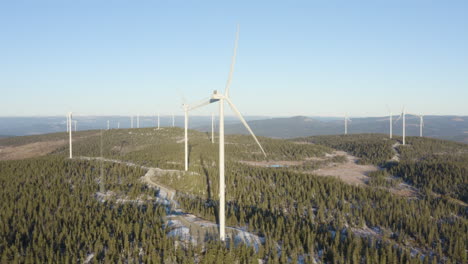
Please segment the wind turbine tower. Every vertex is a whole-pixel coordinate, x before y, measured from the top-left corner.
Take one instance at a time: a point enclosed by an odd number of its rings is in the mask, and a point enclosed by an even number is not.
[[[402,129],[403,141],[403,145],[405,145],[405,136],[406,128],[405,130],[406,124],[405,126],[406,120],[406,116],[405,109],[404,107],[402,113],[403,119],[403,123],[402,121],[403,125]]]
[[[72,130],[71,126],[72,118],[72,112],[69,112],[68,115],[68,123],[67,121],[68,125],[69,139],[69,158],[72,159]]]
[[[110,128],[110,122],[111,121],[107,120],[107,130],[111,129]]]
[[[131,128],[134,128],[133,123],[133,114],[131,117]]]
[[[389,136],[391,140],[392,138],[392,112],[390,111],[389,121],[390,129],[390,133]]]
[[[175,117],[173,113],[172,115],[172,127],[176,126],[175,125]]]
[[[423,125],[424,127],[423,115],[418,116],[420,117],[420,137],[423,137]]]
[[[349,134],[348,133],[348,127],[347,129],[348,125],[348,121],[351,121],[351,119],[346,116],[348,115],[345,115],[344,121],[345,135]]]
[[[140,118],[138,113],[137,118],[137,128],[140,128]]]
[[[158,111],[157,120],[157,125],[159,131],[160,128],[160,115]]]
[[[188,134],[187,136],[188,128],[188,115],[189,107],[188,105],[184,103],[182,106],[184,111],[185,118],[184,119],[184,127],[185,125],[184,134],[185,132],[184,136],[185,146],[184,145],[185,151],[185,171],[189,170],[188,169]]]

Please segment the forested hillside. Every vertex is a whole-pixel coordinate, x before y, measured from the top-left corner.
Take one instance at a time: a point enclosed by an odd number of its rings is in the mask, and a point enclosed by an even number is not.
[[[347,151],[361,158],[360,162],[378,165],[386,169],[389,174],[399,177],[403,180],[421,189],[462,200],[463,202],[468,203],[468,145],[443,140],[415,137],[407,137],[406,141],[406,145],[401,145],[401,136],[390,140],[387,135],[377,134],[363,134],[359,135],[322,136],[294,139],[298,141],[308,141]],[[396,161],[393,157],[398,157]]]
[[[39,263],[47,262],[84,263],[87,258],[92,262],[193,263],[218,263],[222,262],[257,263],[259,259],[271,263],[467,263],[468,229],[466,198],[466,147],[461,144],[449,144],[445,141],[409,138],[406,146],[398,145],[399,138],[391,140],[384,135],[362,135],[301,138],[289,141],[259,137],[267,153],[266,159],[249,136],[226,136],[226,172],[227,224],[232,227],[241,228],[264,239],[258,248],[241,244],[223,244],[216,239],[216,233],[202,244],[182,240],[169,234],[167,215],[170,209],[157,198],[159,191],[139,181],[149,168],[161,168],[161,172],[150,179],[178,191],[175,199],[183,211],[215,223],[217,219],[218,197],[218,145],[210,142],[210,134],[189,130],[190,172],[183,172],[183,130],[176,128],[152,129],[154,128],[81,132],[75,133],[74,159],[68,160],[68,144],[61,145],[45,157],[0,162],[0,195],[2,202],[0,210],[0,255],[2,263],[16,262]],[[368,177],[386,180],[392,175],[417,189],[417,197],[396,196],[378,181],[364,185],[351,185],[333,177],[315,176],[316,168],[335,166],[345,161],[333,149],[339,149],[361,158],[357,163],[378,165],[383,168]],[[0,139],[0,146],[15,146],[45,139],[30,137]],[[105,157],[107,161],[83,160],[84,157]],[[53,136],[66,140],[67,135],[62,133]]]

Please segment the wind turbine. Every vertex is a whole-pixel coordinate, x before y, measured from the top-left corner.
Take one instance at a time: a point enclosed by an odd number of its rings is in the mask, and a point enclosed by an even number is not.
[[[117,124],[117,128],[120,129],[120,122],[118,120]]]
[[[423,137],[423,125],[424,127],[423,115],[419,115],[420,119],[420,137]]]
[[[68,118],[67,122],[69,135],[69,158],[72,159],[72,130],[71,126],[72,118],[72,112],[69,112],[68,114]]]
[[[184,119],[184,141],[185,147],[184,145],[185,151],[185,171],[189,170],[188,169],[188,137],[187,133],[188,127],[188,116],[189,106],[183,102],[182,107],[184,111],[185,118]]]
[[[393,130],[392,125],[393,127],[392,117],[393,119],[392,114],[392,112],[388,105],[387,104],[387,108],[389,111],[389,138],[392,139]]]
[[[173,113],[172,115],[172,127],[176,126],[175,125],[175,118]]]
[[[405,133],[406,131],[405,126],[406,118],[405,107],[403,107],[402,111],[399,117],[395,122],[396,122],[402,118],[403,119],[402,122],[402,135],[403,141],[402,139],[402,144],[405,145]]]
[[[193,106],[189,106],[188,104],[184,103],[182,104],[182,108],[184,112],[184,139],[185,147],[184,145],[185,151],[185,171],[188,171],[188,123],[189,111],[193,110],[208,104],[212,102],[209,100],[207,101],[203,101],[200,103]]]
[[[347,127],[347,122],[350,121],[351,123],[351,119],[347,117],[346,113],[344,118],[345,130],[345,135],[347,135],[347,130],[348,132]]]
[[[140,117],[138,113],[137,118],[137,128],[140,128]]]
[[[133,114],[131,117],[131,128],[135,127],[133,125]]]
[[[111,129],[110,128],[110,123],[108,119],[107,121],[107,130]]]
[[[420,131],[419,136],[422,137],[423,135],[423,130],[424,124],[423,115],[415,114],[411,113],[407,113],[409,114],[417,116],[419,116],[420,122],[419,127],[420,125]]]
[[[266,158],[266,154],[260,143],[251,129],[237,108],[232,102],[229,97],[229,89],[231,84],[232,78],[236,57],[238,43],[239,31],[239,26],[237,29],[233,55],[229,73],[225,88],[225,92],[226,93],[222,94],[215,90],[208,101],[205,102],[205,104],[213,103],[219,101],[219,173],[220,181],[219,179],[220,201],[219,212],[220,234],[220,239],[225,242],[225,171],[225,161],[224,156],[225,152],[224,145],[224,102],[226,101],[237,116],[252,136],[260,148],[262,152]]]
[[[159,131],[160,128],[160,115],[158,111],[157,118],[157,125]]]

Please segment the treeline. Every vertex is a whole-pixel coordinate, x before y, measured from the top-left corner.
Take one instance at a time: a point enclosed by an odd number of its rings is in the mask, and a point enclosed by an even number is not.
[[[392,150],[392,145],[400,142],[399,137],[392,140],[388,139],[386,135],[372,134],[360,134],[358,135],[322,136],[317,136],[305,138],[295,139],[295,141],[305,141],[324,145],[349,152],[354,155],[360,158],[359,163],[370,163],[384,168],[386,176],[372,177],[370,183],[374,186],[381,186],[392,187],[398,182],[388,176],[392,175],[395,176],[420,189],[426,189],[438,194],[446,195],[463,201],[468,204],[468,145],[449,141],[428,138],[412,137],[406,137],[406,145],[395,144],[396,151]],[[390,160],[396,155],[399,155],[399,161]]]
[[[344,135],[322,136],[317,136],[293,139],[295,141],[302,142],[304,141],[327,146],[336,149],[342,150],[351,153],[351,154],[360,158],[359,162],[362,164],[369,164],[380,165],[384,164],[393,157],[394,153],[391,146],[397,141],[388,139],[386,135],[376,134],[358,134],[356,135]]]
[[[398,176],[417,187],[422,189],[426,189],[436,193],[452,197],[468,203],[468,145],[459,143],[433,139],[425,139],[412,137],[408,139],[408,146],[399,146],[398,149],[401,154],[401,158],[399,163],[390,163],[386,166],[391,174]]]
[[[408,200],[403,197],[397,197],[388,192],[379,189],[351,186],[332,178],[311,176],[282,169],[255,168],[238,164],[229,164],[226,171],[227,198],[229,202],[227,209],[227,224],[235,226],[247,226],[250,230],[266,237],[267,242],[260,254],[262,258],[283,263],[285,256],[278,255],[277,246],[280,246],[285,254],[295,259],[306,257],[306,264],[313,257],[326,263],[428,263],[440,261],[447,263],[465,263],[468,228],[466,221],[466,209],[462,206],[451,204],[442,199],[427,198],[427,200]],[[203,173],[207,173],[210,180],[211,199],[190,197],[179,194],[179,201],[186,210],[214,221],[216,220],[217,201],[218,185],[216,168],[200,171],[200,177],[204,177]],[[411,256],[410,247],[421,249],[427,257],[422,260]],[[380,231],[374,235],[359,236],[357,230],[368,230],[368,226]]]
[[[136,180],[142,175],[140,169],[116,164],[102,164],[106,177],[101,176],[101,165],[97,162],[79,161],[53,157],[19,161],[0,161],[0,259],[0,263],[84,263],[87,259],[94,263],[194,263],[196,258],[201,263],[217,263],[237,259],[242,263],[252,263],[256,258],[255,252],[250,249],[242,247],[228,249],[216,243],[211,243],[204,246],[182,245],[177,246],[173,238],[167,237],[164,225],[165,208],[156,204],[150,200],[145,200],[141,203],[118,203],[109,198],[100,203],[96,196],[100,188],[99,180],[104,179],[106,191],[127,194],[134,193],[138,196],[145,195],[154,195],[153,191],[147,189]],[[118,177],[123,181],[119,184]],[[115,185],[121,185],[117,190]]]
[[[271,263],[303,262],[344,263],[467,263],[468,229],[466,206],[431,195],[428,188],[422,188],[420,199],[408,199],[396,196],[380,188],[351,186],[333,178],[302,174],[298,168],[262,168],[239,164],[240,160],[265,160],[252,139],[247,136],[228,136],[226,140],[226,169],[227,225],[243,227],[265,238],[267,242],[256,252],[248,247],[228,248],[215,240],[202,246],[187,245],[183,247],[167,236],[163,224],[165,209],[147,198],[154,197],[155,191],[144,186],[137,180],[145,173],[141,169],[116,164],[62,159],[68,148],[63,147],[47,158],[21,161],[0,162],[0,199],[8,202],[1,205],[0,251],[3,262],[81,262],[93,252],[96,262],[191,263],[230,263],[236,260],[242,263],[257,263],[259,258]],[[316,144],[301,144],[291,141],[260,138],[270,160],[292,160],[320,157],[333,151],[330,147],[344,150],[362,158],[363,162],[382,165],[386,169],[371,175],[375,186],[382,186],[391,172],[402,178],[396,170],[401,169],[401,174],[409,175],[406,181],[424,182],[414,164],[408,165],[408,172],[403,169],[405,163],[425,161],[456,162],[463,169],[463,147],[453,150],[432,146],[429,156],[423,139],[420,146],[409,139],[410,145],[397,148],[402,160],[400,164],[392,167],[387,161],[396,155],[391,146],[398,141],[385,139],[383,135],[350,135],[298,139]],[[165,169],[183,169],[183,130],[176,128],[155,129],[106,130],[74,144],[75,156],[100,156],[102,143],[102,156]],[[208,134],[190,131],[190,173],[159,175],[157,180],[180,191],[176,198],[185,210],[216,222],[218,203],[218,145],[210,143]],[[95,194],[104,190],[129,199],[142,199],[142,203],[117,203],[109,197],[101,203]],[[465,182],[464,170],[447,181],[455,185]],[[435,179],[440,189],[446,186],[442,173]],[[450,158],[446,158],[446,152],[457,153]],[[437,185],[427,182],[420,186]],[[35,238],[43,236],[40,244]]]

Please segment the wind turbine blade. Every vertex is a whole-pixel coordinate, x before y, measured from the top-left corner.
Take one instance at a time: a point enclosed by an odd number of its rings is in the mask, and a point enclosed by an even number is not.
[[[204,100],[194,105],[189,107],[188,110],[191,111],[195,109],[199,108],[212,103],[215,102],[217,102],[217,100],[207,99]]]
[[[265,157],[267,156],[263,148],[255,135],[248,124],[243,117],[239,111],[236,107],[230,100],[229,98],[225,98],[225,99],[241,121],[250,133],[260,148]]]
[[[225,92],[225,96],[228,97],[229,95],[229,89],[231,84],[234,67],[236,60],[237,51],[239,35],[239,25],[237,25],[237,29],[235,42],[233,55],[229,73],[228,78],[226,85]]]
[[[395,123],[401,119],[402,117],[402,112],[400,115],[394,122]]]

